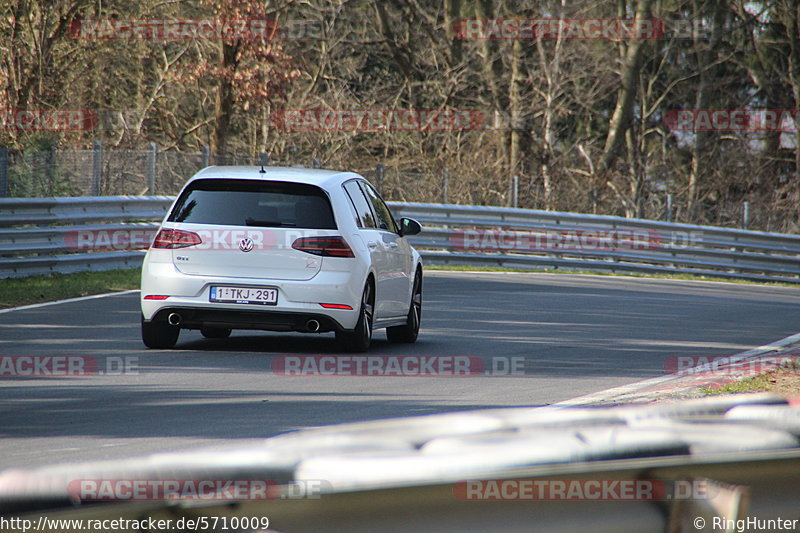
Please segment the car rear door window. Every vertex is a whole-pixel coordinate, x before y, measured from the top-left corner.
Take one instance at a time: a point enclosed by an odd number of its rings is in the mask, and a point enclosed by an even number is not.
[[[358,184],[358,180],[352,180],[345,183],[343,186],[353,205],[356,212],[358,226],[364,228],[376,228],[377,225],[369,203]]]
[[[313,185],[274,181],[248,180],[200,179],[192,182],[182,194],[169,216],[168,221],[188,223],[265,227],[292,227],[314,229],[337,229],[329,199],[321,189]]]
[[[392,232],[397,233],[397,227],[389,209],[372,186],[365,182],[362,182],[361,185],[373,208],[373,211],[377,218],[377,223],[379,228]]]

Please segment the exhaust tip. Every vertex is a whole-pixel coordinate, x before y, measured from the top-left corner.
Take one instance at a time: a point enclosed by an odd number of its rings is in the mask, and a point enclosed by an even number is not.
[[[178,326],[181,322],[182,318],[180,314],[176,313],[170,313],[168,317],[168,323],[173,326]]]
[[[311,319],[306,322],[306,327],[309,332],[318,332],[320,329],[320,325],[318,321],[314,319]]]

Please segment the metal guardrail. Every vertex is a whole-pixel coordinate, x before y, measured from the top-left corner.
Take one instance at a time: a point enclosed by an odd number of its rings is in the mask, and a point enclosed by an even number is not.
[[[414,239],[414,245],[421,250],[427,264],[477,265],[523,268],[557,268],[615,272],[665,273],[705,275],[727,278],[769,281],[800,282],[800,235],[792,235],[606,216],[496,207],[395,203],[390,205],[397,216],[405,216],[421,220],[426,230]]]
[[[19,277],[42,274],[133,268],[141,265],[143,250],[130,249],[131,235],[138,235],[140,241],[146,246],[146,236],[155,231],[175,198],[167,196],[109,196],[100,197],[0,199],[0,278]],[[95,242],[89,247],[80,242],[80,236],[100,232],[110,240],[119,235],[126,236],[119,242]]]
[[[395,215],[415,218],[425,226],[425,232],[411,239],[428,264],[477,265],[523,268],[576,269],[613,272],[680,273],[766,281],[800,282],[800,235],[792,235],[604,216],[510,208],[389,202]],[[99,197],[23,199],[0,199],[0,278],[57,272],[63,273],[139,266],[142,258],[142,250],[133,250],[130,241],[144,247],[173,201],[173,197],[114,196]],[[80,242],[80,236],[93,233],[105,236],[89,244]]]

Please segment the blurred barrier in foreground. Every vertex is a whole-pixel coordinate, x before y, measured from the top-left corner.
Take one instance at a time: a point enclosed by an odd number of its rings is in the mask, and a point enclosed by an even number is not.
[[[129,521],[119,531],[249,531],[385,533],[502,532],[582,532],[797,531],[800,490],[800,409],[769,393],[709,397],[686,401],[610,407],[545,407],[489,409],[335,425],[292,432],[251,444],[158,454],[142,457],[0,471],[0,531],[86,531],[91,524]]]

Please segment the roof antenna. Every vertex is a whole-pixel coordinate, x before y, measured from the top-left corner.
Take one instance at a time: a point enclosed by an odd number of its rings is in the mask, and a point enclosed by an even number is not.
[[[260,164],[261,168],[259,172],[259,173],[263,174],[267,172],[263,168],[269,164],[269,156],[265,153],[261,153],[260,156]]]

